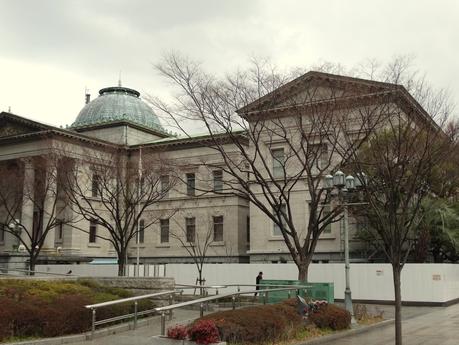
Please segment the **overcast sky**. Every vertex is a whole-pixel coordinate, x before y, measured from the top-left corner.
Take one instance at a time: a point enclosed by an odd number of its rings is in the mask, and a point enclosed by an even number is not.
[[[170,93],[164,82],[151,65],[158,62],[163,54],[174,50],[200,61],[213,73],[228,72],[248,64],[250,57],[266,57],[281,68],[306,67],[322,61],[331,61],[351,67],[368,58],[375,58],[385,61],[396,55],[415,55],[417,68],[426,73],[434,87],[450,88],[454,99],[459,101],[459,1],[385,0],[313,0],[195,0],[191,1],[183,0],[0,0],[0,111],[11,109],[13,113],[54,125],[71,124],[84,104],[84,90],[88,87],[94,99],[101,88],[116,85],[121,71],[123,85],[137,89],[141,92],[166,97]]]

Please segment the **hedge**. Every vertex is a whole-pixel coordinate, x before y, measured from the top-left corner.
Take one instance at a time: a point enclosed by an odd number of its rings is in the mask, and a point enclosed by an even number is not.
[[[51,337],[84,332],[90,329],[91,312],[83,306],[91,304],[133,296],[129,291],[116,288],[108,288],[101,286],[94,281],[78,281],[74,282],[60,281],[26,280],[18,280],[6,279],[0,281],[0,342],[9,338],[34,337]],[[97,319],[103,319],[132,312],[133,308],[132,303],[100,308],[97,312]],[[154,307],[151,301],[142,301],[139,305],[139,310],[150,309]]]
[[[197,320],[213,320],[219,332],[222,341],[241,343],[260,343],[266,341],[275,341],[292,338],[305,327],[301,316],[297,313],[296,308],[292,302],[269,305],[257,306],[234,310],[222,311],[207,315]]]

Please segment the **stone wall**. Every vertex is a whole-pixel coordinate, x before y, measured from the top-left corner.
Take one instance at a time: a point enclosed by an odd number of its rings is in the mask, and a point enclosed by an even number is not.
[[[93,279],[98,283],[104,286],[121,288],[129,290],[136,295],[148,294],[163,291],[175,290],[174,289],[175,282],[174,278],[160,277],[98,277]]]

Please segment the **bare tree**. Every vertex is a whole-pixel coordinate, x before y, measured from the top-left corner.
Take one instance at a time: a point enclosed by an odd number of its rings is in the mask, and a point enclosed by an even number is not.
[[[159,153],[144,149],[143,154],[141,148],[129,152],[123,148],[107,148],[103,150],[88,150],[81,159],[75,160],[75,164],[67,173],[66,191],[71,207],[75,213],[80,215],[86,220],[104,228],[106,232],[91,233],[88,229],[81,226],[72,225],[77,228],[88,233],[90,237],[97,237],[108,241],[113,245],[118,257],[118,275],[125,275],[125,266],[127,262],[127,248],[137,237],[140,231],[146,231],[164,215],[151,210],[153,206],[163,199],[174,185],[174,181],[170,166],[165,158]],[[143,225],[139,226],[142,219]],[[163,176],[169,176],[165,180]]]
[[[423,199],[430,194],[436,166],[449,157],[454,146],[453,141],[456,135],[456,130],[448,133],[444,131],[444,117],[438,118],[439,124],[416,103],[406,103],[405,90],[399,87],[398,96],[393,100],[396,105],[382,128],[375,132],[353,160],[352,169],[365,173],[368,178],[363,184],[363,194],[369,206],[356,210],[357,214],[365,216],[369,223],[368,235],[373,243],[378,246],[392,266],[395,296],[396,344],[402,344],[401,306],[401,272],[419,235],[418,228],[423,216],[421,207]]]
[[[174,218],[172,218],[175,224],[176,231],[171,231],[170,236],[178,241],[183,246],[195,265],[198,273],[197,281],[201,286],[206,284],[203,275],[203,267],[208,258],[208,252],[212,243],[214,242],[214,228],[209,224],[214,224],[209,219],[208,225],[204,231],[200,231],[195,222],[196,218],[185,218],[185,224],[182,224]],[[201,289],[199,294],[203,295],[203,289]]]
[[[3,162],[0,166],[0,225],[6,233],[13,235],[18,241],[18,249],[23,247],[28,254],[28,267],[32,275],[37,261],[46,240],[50,237],[52,230],[70,222],[73,220],[66,217],[65,207],[62,193],[59,189],[58,172],[60,160],[56,155],[51,154],[44,156],[39,156],[25,159]],[[51,243],[54,249],[54,238],[50,238]]]
[[[309,266],[320,236],[327,227],[341,218],[341,206],[331,203],[331,192],[323,187],[324,176],[338,169],[367,138],[389,108],[386,99],[390,93],[383,83],[373,85],[363,90],[357,83],[324,73],[309,73],[287,83],[287,77],[276,73],[275,68],[255,62],[250,70],[219,79],[204,73],[200,66],[176,55],[169,55],[156,69],[179,88],[174,104],[167,104],[157,99],[150,100],[160,110],[186,135],[191,135],[183,125],[183,120],[198,120],[208,134],[210,147],[218,153],[224,163],[223,172],[227,176],[222,193],[234,193],[247,199],[275,224],[298,268],[300,280],[306,280]],[[302,190],[307,196],[307,203],[300,214],[309,213],[306,225],[298,221],[298,195]],[[203,162],[210,170],[216,167],[209,162]]]

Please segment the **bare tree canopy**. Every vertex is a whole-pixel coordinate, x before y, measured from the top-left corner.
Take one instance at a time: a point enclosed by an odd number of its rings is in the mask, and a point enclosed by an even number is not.
[[[148,229],[165,215],[152,210],[152,206],[162,200],[174,185],[174,179],[171,173],[171,167],[161,154],[150,150],[142,152],[141,148],[129,152],[121,148],[107,149],[100,151],[94,149],[83,154],[81,159],[73,160],[73,164],[67,172],[66,193],[73,211],[88,221],[94,226],[99,226],[106,230],[93,234],[85,227],[74,225],[74,227],[89,233],[90,237],[96,237],[110,242],[117,253],[118,259],[119,275],[123,275],[125,271],[128,245],[135,240],[140,231],[144,231]],[[164,176],[168,176],[167,183],[164,183]]]
[[[13,235],[18,241],[17,249],[23,248],[29,255],[29,270],[33,272],[38,257],[44,246],[54,251],[55,237],[53,230],[65,224],[71,223],[73,219],[68,218],[65,208],[65,198],[62,192],[58,172],[61,162],[57,155],[51,153],[47,155],[12,161],[8,161],[0,163],[0,225],[6,233]]]
[[[291,81],[288,76],[279,75],[269,64],[254,61],[251,69],[220,78],[208,75],[197,64],[177,55],[168,55],[157,68],[163,76],[174,83],[178,90],[174,103],[168,104],[152,97],[151,102],[168,117],[184,135],[192,136],[183,124],[187,120],[199,121],[209,137],[209,146],[218,152],[224,162],[224,173],[231,178],[225,182],[224,192],[237,194],[247,199],[275,224],[299,271],[299,279],[306,280],[308,269],[320,236],[327,227],[341,218],[341,207],[331,202],[331,194],[322,184],[324,176],[336,170],[343,165],[362,144],[379,124],[390,110],[394,87],[385,83],[365,83],[349,78],[314,72],[310,72]],[[305,206],[299,212],[299,196],[302,192],[307,194]],[[229,154],[225,146],[228,142],[236,147],[237,154]],[[297,219],[308,213],[306,224],[301,224]],[[211,168],[211,163],[202,162]]]

